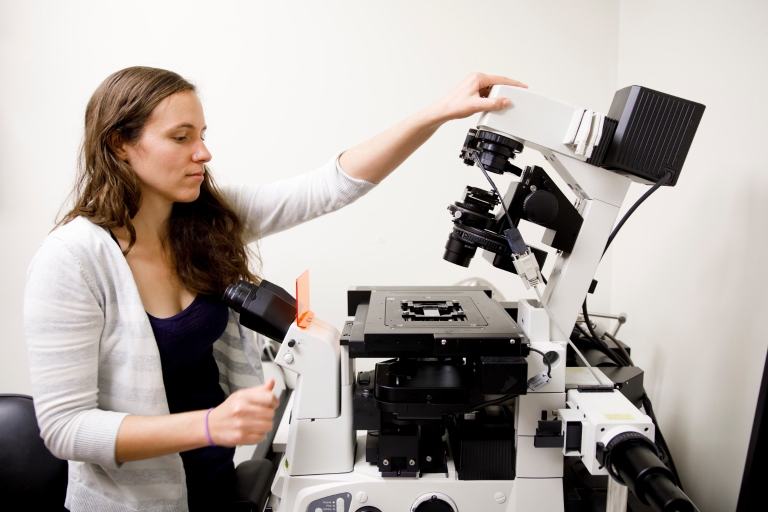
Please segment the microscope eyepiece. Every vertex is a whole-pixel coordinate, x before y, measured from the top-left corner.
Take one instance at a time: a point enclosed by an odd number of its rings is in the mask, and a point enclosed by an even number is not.
[[[257,285],[241,280],[236,283],[228,286],[222,298],[222,301],[236,312],[240,312],[244,302],[251,291],[255,291],[258,287]]]
[[[283,340],[296,316],[296,301],[285,289],[264,280],[259,285],[241,280],[235,284],[228,286],[221,300],[240,315],[240,324],[246,327],[279,342]]]

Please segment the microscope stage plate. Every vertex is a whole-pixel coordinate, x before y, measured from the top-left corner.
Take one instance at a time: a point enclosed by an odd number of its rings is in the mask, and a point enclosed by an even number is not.
[[[342,335],[342,344],[350,344],[350,357],[441,357],[483,355],[494,356],[519,356],[525,339],[522,330],[506,312],[502,306],[488,295],[487,290],[476,287],[372,287],[367,289],[350,290],[350,309],[355,306],[355,320]]]

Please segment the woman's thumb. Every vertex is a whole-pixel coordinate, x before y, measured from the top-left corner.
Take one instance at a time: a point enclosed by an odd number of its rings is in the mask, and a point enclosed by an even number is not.
[[[487,105],[487,110],[500,110],[509,107],[511,104],[511,99],[504,97],[500,97],[496,98],[492,98],[486,99]]]

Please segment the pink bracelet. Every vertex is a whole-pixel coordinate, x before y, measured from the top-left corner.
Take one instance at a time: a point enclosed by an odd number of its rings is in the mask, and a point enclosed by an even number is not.
[[[212,408],[208,409],[205,415],[205,431],[206,437],[210,447],[214,447],[216,446],[214,442],[213,442],[211,438],[209,429],[208,420],[209,415],[214,409],[215,408]]]

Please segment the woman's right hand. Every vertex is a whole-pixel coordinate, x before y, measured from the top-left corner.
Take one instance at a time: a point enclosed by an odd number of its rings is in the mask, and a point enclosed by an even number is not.
[[[233,447],[239,445],[255,444],[263,440],[266,433],[272,430],[273,424],[272,420],[279,401],[272,393],[275,383],[271,378],[266,384],[237,391],[233,393],[220,405],[211,412],[208,418],[208,427],[211,439],[215,445]]]

